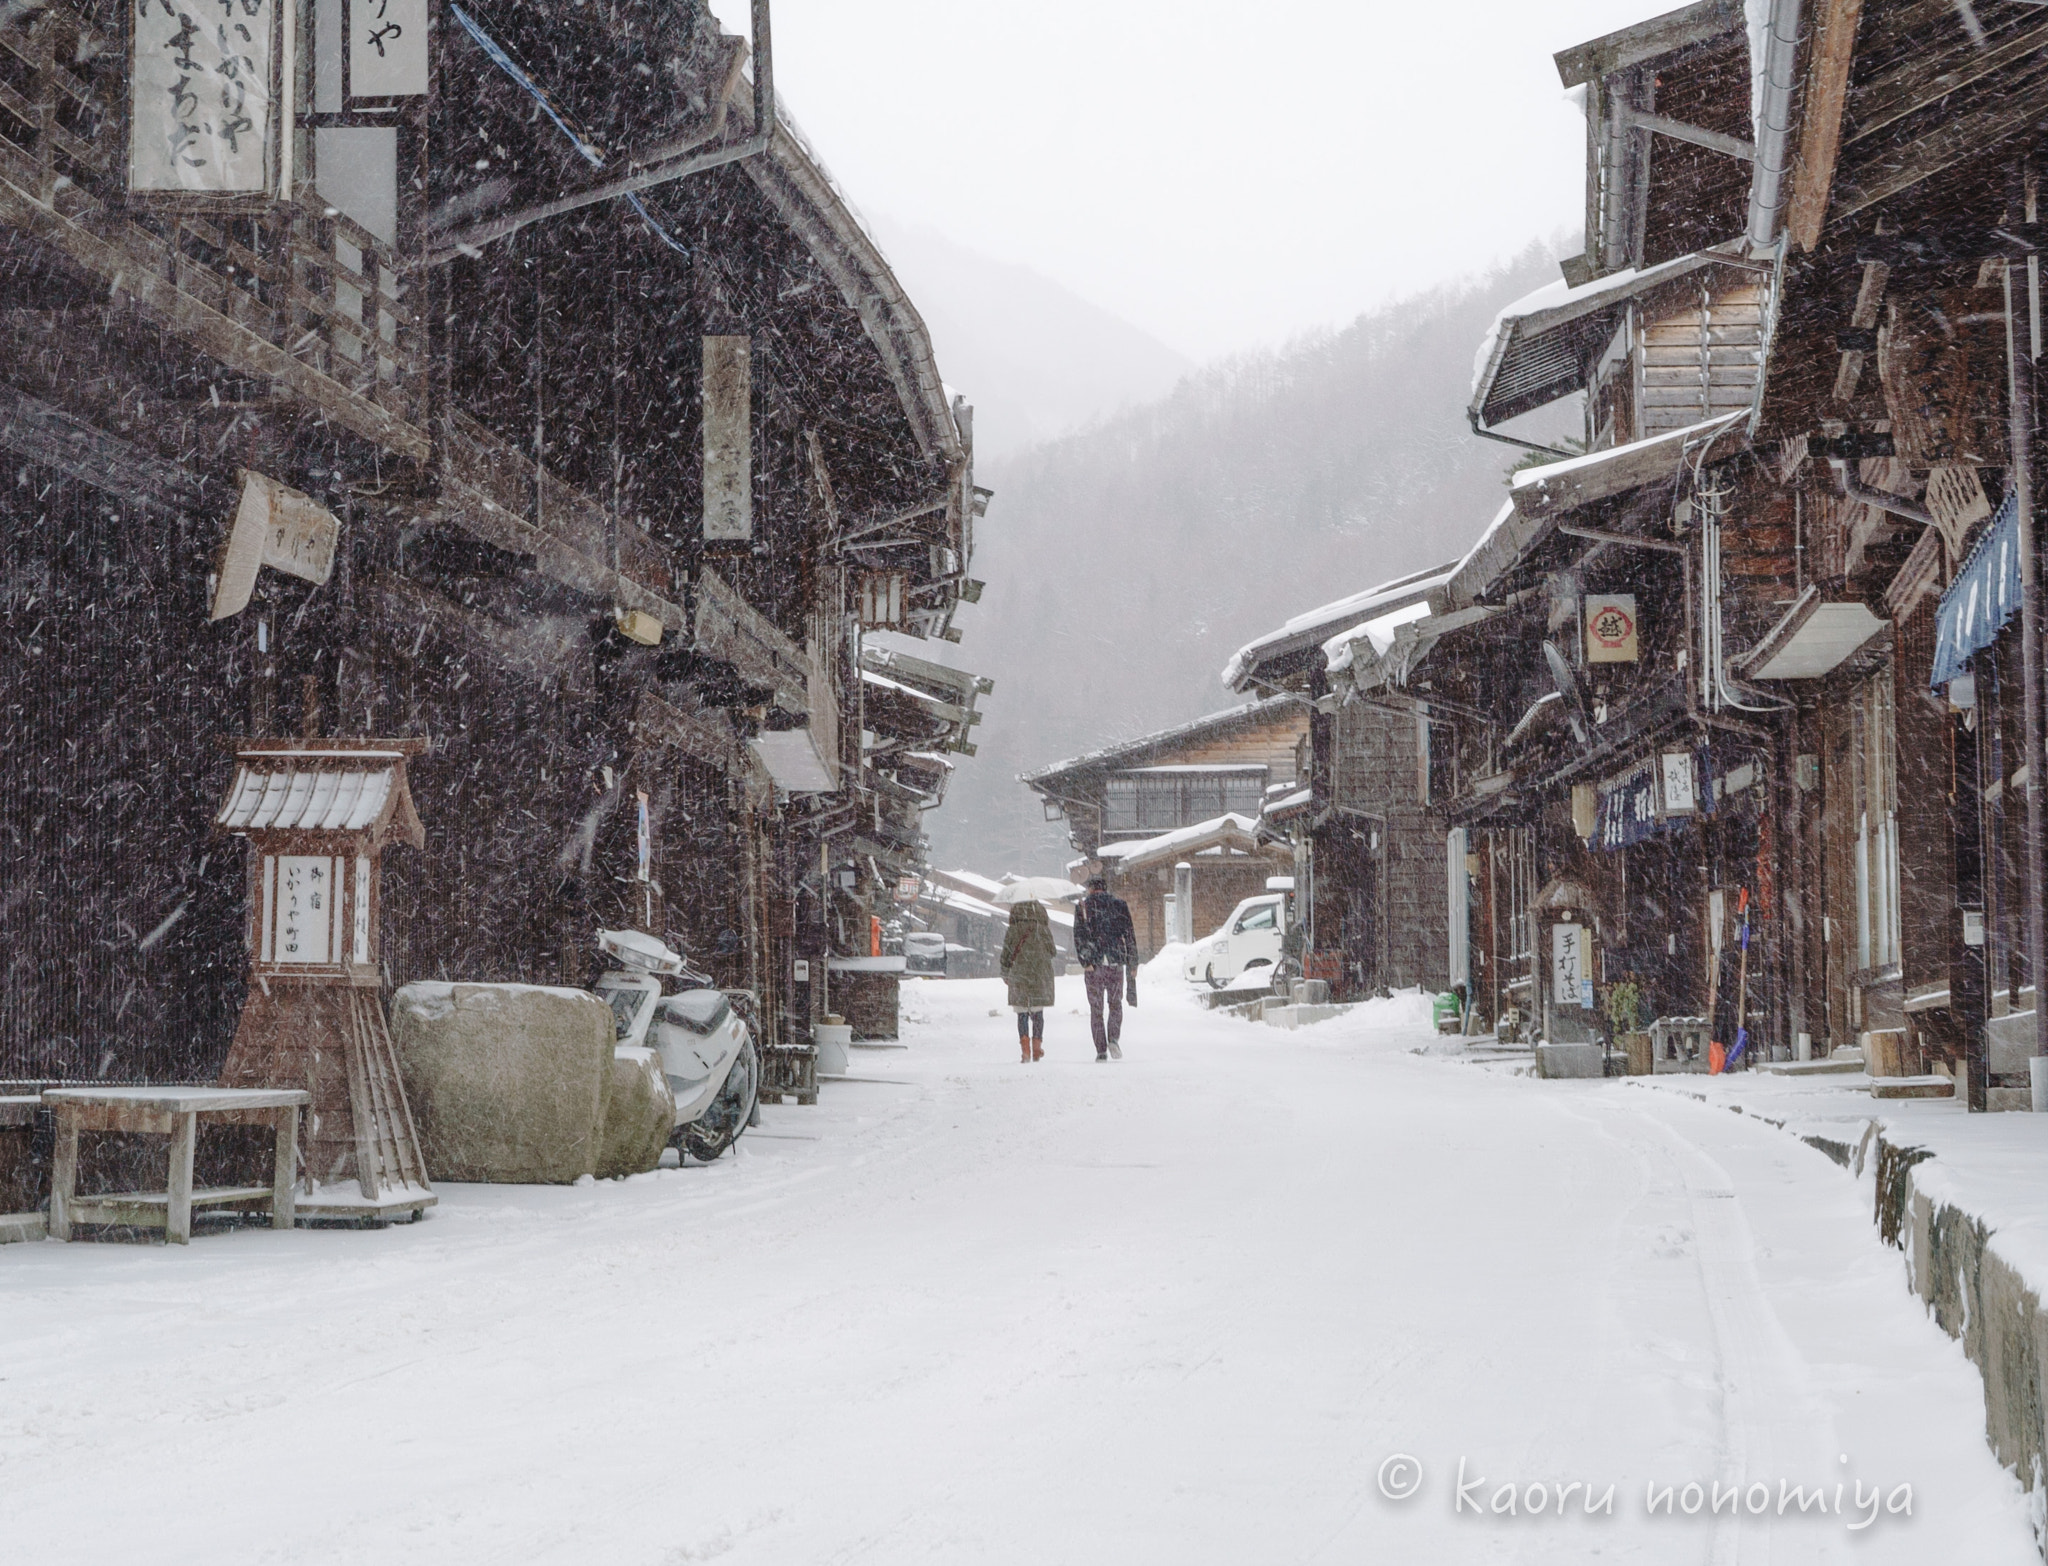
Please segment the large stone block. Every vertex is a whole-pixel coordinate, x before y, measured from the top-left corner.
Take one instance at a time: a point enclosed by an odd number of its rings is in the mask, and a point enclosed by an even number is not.
[[[1598,1043],[1540,1043],[1536,1049],[1538,1075],[1545,1078],[1598,1078],[1604,1075],[1604,1048]]]
[[[407,984],[394,995],[391,1010],[394,1040],[430,1177],[434,1180],[565,1184],[597,1171],[604,1158],[609,1103],[614,1089],[615,1026],[609,1006],[588,991],[514,984],[436,983]]]
[[[596,1175],[603,1179],[640,1173],[655,1169],[674,1129],[675,1101],[657,1054],[652,1048],[620,1048],[616,1050],[611,1073],[612,1083]]]

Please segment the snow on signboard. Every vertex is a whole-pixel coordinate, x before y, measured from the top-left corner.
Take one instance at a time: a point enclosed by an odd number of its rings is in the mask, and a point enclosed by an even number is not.
[[[273,42],[275,0],[141,0],[134,11],[130,114],[130,189],[140,192],[263,193],[273,184],[272,141],[275,57]]]

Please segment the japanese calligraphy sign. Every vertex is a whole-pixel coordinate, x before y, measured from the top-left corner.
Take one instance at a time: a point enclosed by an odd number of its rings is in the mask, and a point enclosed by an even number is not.
[[[335,869],[338,861],[326,856],[281,855],[276,858],[276,961],[281,964],[327,964],[334,958],[332,938],[337,891]]]
[[[349,61],[349,91],[352,98],[423,95],[428,89],[428,12],[426,0],[349,0],[350,26]]]
[[[1593,1006],[1593,979],[1590,966],[1589,929],[1581,925],[1561,922],[1552,925],[1552,1004],[1563,1007],[1577,1006],[1588,1009]]]
[[[261,194],[274,179],[273,119],[275,70],[273,31],[277,0],[130,0],[135,5],[131,83],[130,188],[136,191]]]

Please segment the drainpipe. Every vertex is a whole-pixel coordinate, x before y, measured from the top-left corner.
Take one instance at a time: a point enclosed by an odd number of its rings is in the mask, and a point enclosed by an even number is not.
[[[2043,899],[2042,708],[2042,651],[2036,530],[2033,509],[2033,429],[2035,418],[2035,364],[2029,348],[2038,323],[2030,319],[2028,332],[2022,336],[2015,324],[2012,273],[2005,271],[2005,307],[2009,369],[2010,473],[2015,500],[2021,582],[2021,627],[2023,682],[2023,746],[2026,758],[2025,817],[2023,844],[2028,892],[2026,933],[2029,973],[2035,992],[2035,1058],[2048,1056],[2048,964],[2044,959]]]
[[[498,241],[531,224],[592,205],[630,195],[706,170],[753,157],[769,149],[776,129],[769,0],[751,0],[753,94],[753,131],[741,142],[689,156],[666,159],[600,185],[583,188],[548,202],[484,221],[442,237],[429,255],[429,265],[440,265],[467,251]]]
[[[1781,220],[1787,203],[1791,150],[1790,130],[1801,19],[1801,0],[1771,0],[1760,66],[1762,80],[1757,111],[1755,162],[1749,206],[1747,237],[1753,254],[1770,253],[1779,244]]]

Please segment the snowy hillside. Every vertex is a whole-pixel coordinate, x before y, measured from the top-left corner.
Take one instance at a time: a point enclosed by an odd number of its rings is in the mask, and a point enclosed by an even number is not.
[[[1310,606],[1460,553],[1497,509],[1514,449],[1472,436],[1464,418],[1473,352],[1501,306],[1557,275],[1549,251],[1534,246],[1508,267],[1363,316],[1343,330],[1204,368],[1160,400],[980,469],[997,496],[978,534],[975,574],[989,583],[981,604],[960,617],[967,636],[957,661],[996,680],[977,759],[962,765],[945,809],[927,823],[941,856],[1056,870],[1066,849],[1063,829],[1043,823],[1038,801],[1014,781],[1018,773],[1230,704],[1217,674],[1234,648]],[[1576,432],[1575,410],[1528,421],[1537,431]]]
[[[1192,361],[1146,332],[1030,268],[993,259],[954,242],[929,228],[876,220],[877,235],[930,330],[939,364],[948,381],[974,404],[977,455],[984,463],[1083,426],[1095,419],[1165,395],[1193,366]]]

